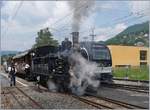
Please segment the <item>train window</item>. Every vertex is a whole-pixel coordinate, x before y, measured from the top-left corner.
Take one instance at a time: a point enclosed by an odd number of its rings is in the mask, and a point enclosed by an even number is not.
[[[93,51],[93,59],[106,60],[110,60],[111,59],[109,51],[107,48],[94,48]]]
[[[141,50],[140,53],[140,60],[147,60],[147,51],[145,50]]]

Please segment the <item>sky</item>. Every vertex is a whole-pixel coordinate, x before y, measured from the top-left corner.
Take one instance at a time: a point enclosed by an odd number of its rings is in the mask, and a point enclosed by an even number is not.
[[[72,25],[74,16],[73,18],[74,9],[70,5],[68,1],[0,1],[1,11],[1,46],[2,50],[12,50],[23,51],[31,48],[34,43],[37,36],[37,32],[41,29],[48,27],[52,33],[54,38],[61,42],[66,36],[71,40]],[[92,29],[95,35],[95,41],[104,41],[116,35],[131,25],[144,22],[149,20],[150,1],[94,1],[91,7],[87,5],[87,9],[88,13],[86,16],[82,17],[80,23],[79,22],[80,41],[86,40],[87,41],[91,40]],[[83,7],[76,9],[76,11],[81,11]],[[80,2],[86,2],[84,1],[77,1]]]

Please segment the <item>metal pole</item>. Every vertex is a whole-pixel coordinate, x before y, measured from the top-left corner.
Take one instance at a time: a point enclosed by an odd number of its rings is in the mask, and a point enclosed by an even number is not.
[[[92,34],[89,35],[92,37],[92,42],[94,42],[96,34],[95,36],[94,32],[95,28],[92,28]]]

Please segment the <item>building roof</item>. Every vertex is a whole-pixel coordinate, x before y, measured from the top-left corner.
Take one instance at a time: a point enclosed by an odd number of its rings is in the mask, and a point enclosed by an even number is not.
[[[27,51],[20,53],[14,56],[13,59],[20,58],[28,54],[29,52],[30,51]]]
[[[128,48],[126,47],[131,48],[142,48],[149,49],[149,47],[143,46],[133,46],[121,45],[106,45],[109,47],[121,47]]]

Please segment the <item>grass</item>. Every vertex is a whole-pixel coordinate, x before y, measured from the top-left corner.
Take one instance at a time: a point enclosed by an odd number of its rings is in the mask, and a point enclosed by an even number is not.
[[[113,69],[113,76],[119,78],[125,78],[126,76],[130,79],[137,80],[149,80],[149,67],[147,66],[143,66],[141,67],[131,67],[127,69],[122,67],[117,67]]]

